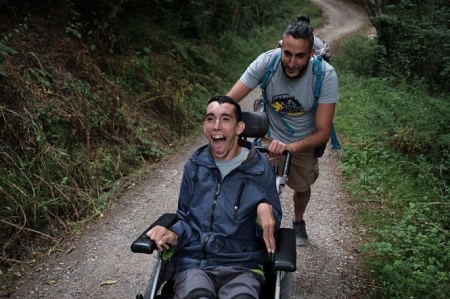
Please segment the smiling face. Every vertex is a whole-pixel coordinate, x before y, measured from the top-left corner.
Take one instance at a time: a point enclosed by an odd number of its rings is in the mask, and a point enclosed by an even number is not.
[[[308,66],[309,59],[313,56],[314,53],[311,47],[311,44],[309,40],[305,38],[300,38],[296,39],[291,35],[285,35],[282,45],[281,49],[282,53],[282,61],[283,70],[286,76],[290,78],[294,78],[301,77],[305,72]]]
[[[229,103],[221,103],[214,101],[207,106],[206,117],[204,123],[204,133],[209,141],[212,154],[216,160],[229,160],[237,156],[240,152],[240,148],[238,145],[238,141],[239,135],[243,132],[245,125],[242,121],[238,122],[237,120],[235,107]]]

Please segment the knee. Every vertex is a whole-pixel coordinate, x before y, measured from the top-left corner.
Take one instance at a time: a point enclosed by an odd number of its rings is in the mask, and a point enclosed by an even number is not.
[[[307,190],[302,192],[298,191],[294,191],[294,196],[298,198],[302,198],[309,197],[311,193],[311,189],[310,188],[308,189]]]
[[[188,294],[185,299],[213,299],[215,298],[214,294],[210,291],[204,288],[197,288],[188,293]]]

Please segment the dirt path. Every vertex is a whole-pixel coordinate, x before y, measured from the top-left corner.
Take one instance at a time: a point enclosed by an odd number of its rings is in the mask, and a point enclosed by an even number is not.
[[[183,164],[191,153],[206,141],[201,135],[167,161],[161,163],[157,169],[149,173],[146,178],[129,188],[128,192],[104,212],[104,217],[98,219],[61,249],[53,251],[50,255],[39,258],[39,262],[29,264],[22,274],[23,281],[11,298],[114,298],[134,298],[137,293],[144,290],[155,257],[131,253],[130,244],[152,221],[164,212],[175,210]],[[353,208],[342,189],[337,154],[327,150],[321,161],[321,174],[312,191],[312,199],[306,214],[307,227],[310,238],[310,245],[297,251],[297,271],[294,275],[293,288],[294,298],[363,298],[367,290],[359,269],[358,256],[360,245],[358,241],[358,229],[354,224],[352,213]],[[360,28],[367,23],[364,11],[335,0],[315,0],[318,4],[323,6],[327,24],[315,33],[332,45],[338,39]],[[284,214],[284,226],[289,226],[293,211],[291,190],[286,187],[282,194]],[[259,94],[255,91],[242,102],[245,108],[251,109],[252,99]]]

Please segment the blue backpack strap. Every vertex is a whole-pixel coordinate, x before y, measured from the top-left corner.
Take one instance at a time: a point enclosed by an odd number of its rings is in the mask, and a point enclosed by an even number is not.
[[[264,103],[264,111],[266,111],[267,100],[265,90],[273,75],[275,73],[279,63],[281,60],[281,49],[279,48],[275,48],[267,64],[266,65],[266,70],[262,81],[260,85],[260,87],[262,91],[262,96]],[[259,138],[255,138],[253,142],[254,146],[259,146],[261,143],[261,139]],[[270,136],[270,131],[268,131],[266,135]]]
[[[315,114],[317,107],[321,89],[322,81],[323,78],[325,73],[323,69],[323,65],[322,56],[318,55],[317,55],[314,60],[313,65],[313,79],[314,93],[315,99],[314,104],[312,110]],[[333,123],[332,122],[331,133],[331,139],[332,149],[340,149],[341,147],[337,137],[336,131]]]
[[[315,100],[314,103],[312,110],[314,114],[315,113],[317,108],[319,96],[320,96],[321,87],[322,83],[322,79],[324,75],[323,67],[322,56],[318,55],[316,55],[313,64],[313,84]]]
[[[331,133],[331,139],[332,149],[340,149],[341,147],[341,146],[338,140],[336,131],[333,123],[332,122]]]
[[[265,89],[276,70],[280,61],[281,55],[281,50],[280,48],[276,48],[273,52],[270,59],[266,66],[266,71],[262,81],[260,85],[260,87],[263,91]]]
[[[262,89],[262,94],[264,101],[264,111],[266,108],[267,100],[265,90],[272,77],[276,71],[279,64],[281,60],[281,49],[279,48],[275,48],[266,66],[266,70],[264,75],[263,80],[260,85],[261,91]]]
[[[266,66],[266,71],[264,75],[263,80],[260,85],[261,91],[262,89],[262,94],[264,101],[264,109],[265,111],[268,103],[268,99],[267,101],[265,90],[272,77],[276,71],[279,64],[281,60],[281,50],[280,48],[276,48],[273,52],[269,61]],[[292,135],[295,132],[292,128],[280,114],[276,111],[276,115],[278,116],[285,126],[289,131]],[[270,136],[270,131],[268,131],[267,135]]]

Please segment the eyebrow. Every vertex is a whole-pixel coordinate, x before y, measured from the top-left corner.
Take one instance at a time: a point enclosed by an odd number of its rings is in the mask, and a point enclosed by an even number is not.
[[[287,50],[282,51],[286,54],[290,54],[294,56],[301,55],[306,55],[306,52],[304,52],[292,53],[292,52],[288,50]]]
[[[227,113],[224,113],[219,116],[221,117],[227,116],[229,117],[233,117],[232,115]],[[208,113],[204,116],[206,117],[211,116],[215,116],[215,114],[213,113]]]

